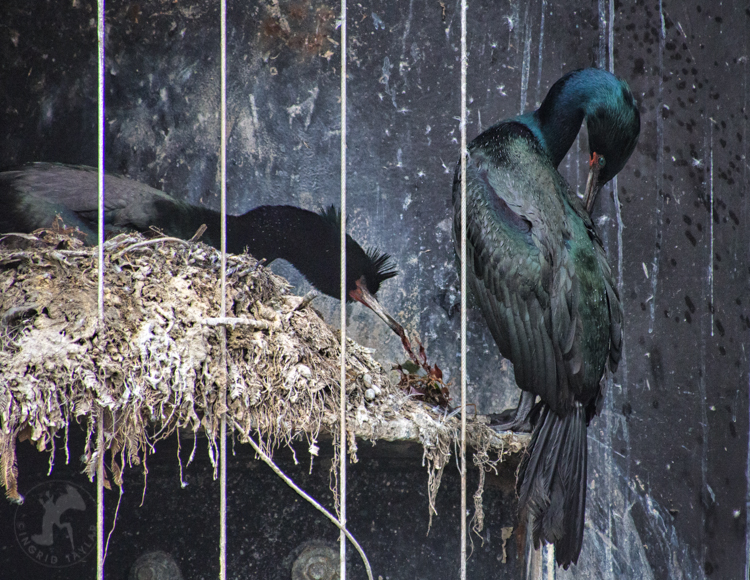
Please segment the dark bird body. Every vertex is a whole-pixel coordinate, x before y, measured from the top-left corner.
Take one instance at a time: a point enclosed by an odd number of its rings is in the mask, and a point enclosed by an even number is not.
[[[291,262],[317,290],[335,298],[340,297],[340,216],[332,207],[320,214],[292,206],[260,206],[240,216],[227,215],[227,251],[238,254],[247,249],[254,257],[271,262],[280,258]],[[69,228],[75,226],[87,235],[87,243],[97,243],[98,177],[96,168],[46,163],[34,163],[0,173],[0,232],[29,232],[52,225],[57,214]],[[220,212],[187,204],[137,181],[111,175],[105,175],[105,223],[109,229],[146,231],[153,225],[168,235],[186,239],[192,237],[203,223],[208,227],[202,240],[215,247],[220,247]],[[388,255],[374,250],[365,250],[347,234],[347,293],[350,299],[360,299],[356,294],[362,285],[373,295],[378,291],[382,282],[396,275]]]
[[[624,82],[603,71],[588,69],[569,73],[553,85],[539,110],[494,125],[469,144],[467,164],[467,260],[468,284],[474,294],[501,353],[513,363],[516,381],[523,392],[517,411],[501,428],[516,428],[533,425],[532,440],[520,467],[517,482],[520,509],[529,513],[535,545],[543,541],[555,544],[557,563],[565,567],[577,561],[582,545],[586,488],[587,424],[598,411],[603,396],[601,382],[607,360],[613,372],[620,358],[622,310],[605,252],[587,210],[556,169],[577,136],[582,120],[586,119],[592,158],[599,161],[596,191],[622,168],[635,147],[639,131],[639,116],[632,94]],[[453,184],[454,232],[457,253],[460,247],[460,165]]]

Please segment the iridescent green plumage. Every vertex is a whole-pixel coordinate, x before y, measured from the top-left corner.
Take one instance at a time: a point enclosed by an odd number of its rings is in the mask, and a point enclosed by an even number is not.
[[[599,174],[597,186],[604,184],[622,168],[635,147],[639,131],[639,114],[627,84],[602,70],[588,69],[566,75],[553,86],[539,110],[494,125],[475,139],[468,148],[467,179],[467,258],[468,284],[474,294],[501,353],[513,363],[517,385],[525,392],[519,405],[519,415],[505,426],[520,426],[530,418],[534,425],[533,439],[518,475],[520,507],[530,513],[535,544],[545,541],[556,544],[557,563],[566,567],[577,561],[582,544],[586,472],[586,425],[596,412],[601,395],[600,383],[607,360],[614,371],[620,358],[622,313],[613,278],[600,240],[585,208],[556,169],[586,119],[591,150],[607,159]],[[460,239],[460,175],[457,168],[453,190],[455,241]],[[535,396],[542,401],[529,415]]]

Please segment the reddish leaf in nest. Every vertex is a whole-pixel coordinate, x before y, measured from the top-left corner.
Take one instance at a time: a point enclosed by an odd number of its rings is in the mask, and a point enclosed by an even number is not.
[[[435,404],[445,408],[449,407],[450,395],[448,387],[443,381],[443,373],[437,364],[430,366],[427,360],[426,352],[419,338],[415,339],[418,346],[418,354],[415,354],[408,338],[404,332],[401,336],[403,346],[411,360],[394,367],[401,375],[399,386],[406,391],[409,395],[429,403]]]

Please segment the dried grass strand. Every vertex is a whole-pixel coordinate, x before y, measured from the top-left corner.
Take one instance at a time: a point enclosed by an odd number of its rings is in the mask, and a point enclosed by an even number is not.
[[[189,247],[190,243],[182,239],[173,237],[161,237],[142,241],[133,244],[125,248],[117,253],[112,257],[114,260],[118,259],[125,254],[137,249],[161,243],[178,243]]]

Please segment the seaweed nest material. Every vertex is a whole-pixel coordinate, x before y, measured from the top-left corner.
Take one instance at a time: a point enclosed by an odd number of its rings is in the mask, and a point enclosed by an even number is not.
[[[155,442],[178,429],[206,433],[213,458],[223,415],[240,440],[256,434],[267,452],[298,437],[306,438],[313,453],[320,434],[338,432],[340,335],[298,296],[290,295],[288,282],[268,271],[249,254],[226,256],[226,319],[221,320],[221,254],[205,244],[166,238],[148,240],[137,234],[122,234],[104,243],[103,324],[99,322],[97,248],[86,248],[71,232],[45,230],[32,235],[10,234],[0,239],[0,469],[8,498],[19,501],[15,445],[18,439],[29,439],[41,450],[53,448],[56,433],[74,421],[87,424],[86,471],[93,479],[97,464],[97,433],[103,430],[103,444],[111,456],[111,478],[120,486],[123,466],[142,464]],[[350,456],[356,461],[356,438],[417,440],[424,446],[432,501],[458,432],[457,419],[405,395],[367,349],[347,339],[347,424]],[[485,468],[524,445],[522,438],[498,436],[478,420],[469,423],[469,440]],[[493,461],[487,453],[493,449],[497,452]]]

